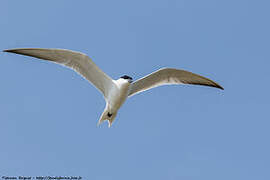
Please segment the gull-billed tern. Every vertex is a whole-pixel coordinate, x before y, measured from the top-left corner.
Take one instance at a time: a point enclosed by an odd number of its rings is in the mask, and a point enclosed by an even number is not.
[[[54,62],[68,67],[74,70],[86,79],[91,83],[99,90],[100,90],[104,97],[106,102],[106,106],[104,111],[100,117],[98,124],[102,123],[103,121],[108,120],[110,128],[116,116],[119,109],[123,104],[127,98],[136,94],[158,86],[174,84],[188,84],[210,86],[224,90],[220,85],[213,81],[209,79],[193,73],[183,70],[176,69],[172,68],[162,68],[140,79],[133,82],[131,77],[125,75],[121,77],[117,80],[112,79],[99,68],[96,65],[88,56],[82,53],[69,50],[61,49],[54,49],[32,48],[19,48],[17,49],[12,49],[4,50],[4,52],[14,53],[33,57]]]

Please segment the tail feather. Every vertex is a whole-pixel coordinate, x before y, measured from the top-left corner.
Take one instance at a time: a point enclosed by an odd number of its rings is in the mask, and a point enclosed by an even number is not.
[[[109,111],[105,109],[100,117],[99,121],[98,122],[98,127],[102,122],[103,124],[103,121],[107,120],[107,114]]]
[[[108,127],[112,127],[111,126],[116,116],[116,113],[112,113],[107,109],[109,108],[105,108],[105,109],[100,117],[99,121],[98,122],[98,126],[105,121],[108,120]]]

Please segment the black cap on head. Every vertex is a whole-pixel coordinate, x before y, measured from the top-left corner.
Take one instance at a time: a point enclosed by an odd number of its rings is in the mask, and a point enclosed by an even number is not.
[[[129,82],[132,82],[132,78],[129,76],[126,75],[119,77],[125,79],[129,80]]]

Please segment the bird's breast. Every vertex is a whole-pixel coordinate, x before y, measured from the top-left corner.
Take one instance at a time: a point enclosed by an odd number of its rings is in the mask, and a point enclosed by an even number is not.
[[[111,90],[108,101],[109,105],[111,110],[116,112],[122,105],[125,101],[128,95],[128,94],[130,83],[126,81],[120,80],[116,80],[118,81],[115,81],[116,86]]]

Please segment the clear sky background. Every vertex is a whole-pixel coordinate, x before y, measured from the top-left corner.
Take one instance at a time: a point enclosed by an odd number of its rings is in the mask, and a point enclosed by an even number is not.
[[[0,12],[0,49],[30,47],[53,48],[64,48],[83,52],[89,55],[100,68],[114,79],[126,74],[137,79],[164,66],[188,70],[210,78],[223,86],[226,90],[196,86],[167,86],[156,88],[130,98],[119,111],[112,127],[108,128],[106,123],[97,128],[97,122],[105,106],[102,95],[88,82],[71,70],[58,65],[28,57],[5,53],[0,53],[0,171],[0,175],[13,176],[21,175],[28,176],[80,176],[90,180],[163,179],[176,180],[180,179],[191,180],[252,180],[256,179],[265,180],[270,179],[269,107],[270,33],[270,2],[265,0],[228,0],[224,1],[206,0],[138,0],[134,1],[120,0],[107,1],[103,0],[80,1],[56,0],[38,1],[34,0],[18,1],[1,1]]]

